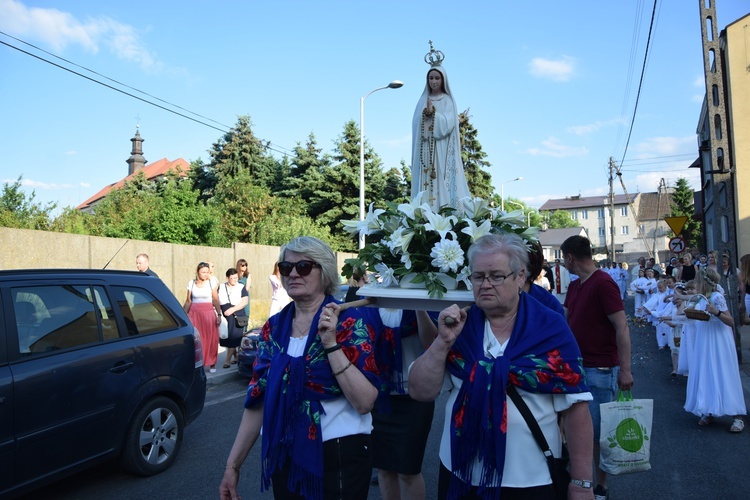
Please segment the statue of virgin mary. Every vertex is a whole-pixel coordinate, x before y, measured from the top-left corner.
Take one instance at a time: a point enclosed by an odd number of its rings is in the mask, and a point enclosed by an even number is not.
[[[440,51],[435,51],[430,40],[431,51],[425,57],[425,61],[430,63],[431,67],[427,74],[425,89],[415,109],[412,127],[412,199],[424,191],[422,199],[430,205],[435,212],[445,205],[456,207],[459,199],[470,196],[463,167],[459,134],[459,122],[457,108],[448,81],[447,73],[441,64],[444,57]]]

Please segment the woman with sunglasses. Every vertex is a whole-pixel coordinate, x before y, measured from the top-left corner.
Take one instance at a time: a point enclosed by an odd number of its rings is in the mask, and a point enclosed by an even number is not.
[[[298,237],[282,247],[278,266],[283,284],[293,301],[269,319],[263,327],[240,427],[228,459],[220,489],[222,499],[236,498],[240,467],[259,436],[262,426],[262,490],[272,485],[274,498],[316,499],[325,498],[367,498],[372,467],[370,454],[371,410],[376,399],[380,382],[375,360],[373,345],[379,325],[373,323],[377,316],[365,309],[349,309],[339,315],[339,305],[332,296],[339,284],[336,256],[325,243],[313,237]]]
[[[204,366],[209,367],[210,373],[215,373],[218,354],[218,348],[219,340],[218,327],[221,321],[221,311],[216,288],[212,286],[209,262],[200,262],[197,267],[195,279],[191,280],[187,286],[187,295],[183,307],[195,327],[199,333],[202,345]]]
[[[235,267],[237,271],[238,275],[238,282],[244,286],[247,292],[248,296],[248,301],[244,308],[244,314],[250,318],[250,302],[251,280],[251,275],[250,275],[248,262],[244,259],[239,259],[237,262]],[[247,329],[249,329],[250,327],[249,323]],[[236,354],[235,356],[235,362],[236,360]]]
[[[439,456],[441,462],[437,498],[557,499],[545,457],[509,394],[514,390],[532,411],[555,457],[561,457],[562,438],[558,420],[560,415],[570,454],[572,482],[567,491],[578,498],[593,498],[591,484],[593,469],[593,429],[587,401],[593,399],[584,377],[580,350],[564,316],[539,302],[523,291],[529,260],[527,246],[517,234],[498,234],[480,237],[469,249],[470,276],[475,304],[467,312],[454,304],[439,314],[438,336],[427,351],[413,363],[409,376],[410,393],[416,400],[427,401],[436,399],[444,387],[449,387]]]

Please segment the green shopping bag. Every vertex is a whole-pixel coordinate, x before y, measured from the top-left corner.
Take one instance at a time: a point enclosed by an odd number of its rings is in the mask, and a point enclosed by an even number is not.
[[[600,466],[603,471],[615,475],[646,471],[651,470],[650,459],[650,442],[653,412],[653,399],[633,399],[630,391],[620,392],[616,401],[601,404]]]

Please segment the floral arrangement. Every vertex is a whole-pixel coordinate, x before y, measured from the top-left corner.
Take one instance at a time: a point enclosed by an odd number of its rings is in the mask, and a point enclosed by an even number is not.
[[[528,227],[522,210],[504,212],[492,207],[484,200],[476,198],[465,198],[459,201],[456,207],[445,206],[435,213],[428,203],[421,203],[422,192],[411,203],[405,204],[386,203],[386,209],[373,209],[372,203],[364,220],[353,220],[343,221],[344,229],[352,234],[365,234],[367,243],[355,259],[347,259],[343,271],[345,276],[350,277],[355,269],[364,269],[379,273],[383,286],[398,286],[405,276],[414,284],[424,283],[431,297],[441,297],[448,290],[440,279],[440,272],[455,279],[467,289],[472,289],[468,279],[470,271],[466,254],[473,241],[487,234],[514,232],[528,242],[536,240],[538,228]]]

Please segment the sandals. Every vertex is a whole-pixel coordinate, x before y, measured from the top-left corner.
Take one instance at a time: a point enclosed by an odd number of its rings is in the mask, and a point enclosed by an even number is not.
[[[735,433],[739,433],[743,431],[744,427],[744,420],[735,418],[729,430],[730,432]]]
[[[229,364],[225,364],[221,367],[224,369],[226,369],[230,368],[230,365]]]
[[[714,417],[710,415],[703,415],[698,422],[699,427],[700,426],[707,426],[712,424],[714,420]],[[744,427],[744,422],[743,425]]]

